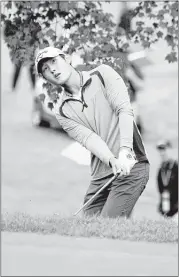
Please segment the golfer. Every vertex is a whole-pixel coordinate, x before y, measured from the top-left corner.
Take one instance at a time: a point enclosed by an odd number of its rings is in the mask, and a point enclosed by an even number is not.
[[[129,217],[136,203],[144,189],[149,178],[149,164],[140,134],[135,123],[126,85],[120,75],[110,66],[103,64],[90,71],[86,71],[78,72],[71,64],[70,57],[57,48],[49,47],[40,50],[36,57],[35,61],[37,72],[46,80],[50,83],[56,86],[62,86],[64,90],[60,103],[56,108],[55,114],[57,119],[64,130],[74,139],[91,152],[91,182],[84,198],[84,204],[115,174],[117,177],[110,186],[102,191],[92,203],[85,207],[84,213],[90,216],[96,214],[107,217],[117,217],[122,216]]]

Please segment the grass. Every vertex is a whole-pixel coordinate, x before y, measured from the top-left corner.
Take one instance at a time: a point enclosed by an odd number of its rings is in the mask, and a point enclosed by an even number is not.
[[[38,233],[39,234],[56,234],[64,236],[81,237],[91,237],[108,238],[122,240],[139,241],[143,241],[159,243],[177,243],[178,239],[178,228],[177,224],[170,220],[164,219],[159,221],[155,220],[145,219],[140,220],[119,218],[114,219],[108,218],[103,218],[99,216],[90,217],[70,217],[64,218],[58,215],[48,216],[31,216],[25,213],[16,213],[10,214],[6,212],[2,215],[1,228],[2,231],[13,232]]]

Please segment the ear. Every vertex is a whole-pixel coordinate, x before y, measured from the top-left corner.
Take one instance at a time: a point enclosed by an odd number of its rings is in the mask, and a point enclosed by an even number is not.
[[[66,62],[70,64],[71,65],[72,64],[72,60],[71,55],[66,54],[65,57]]]
[[[43,79],[43,80],[47,81],[45,77],[44,77],[42,73],[39,73],[38,76],[39,79]]]

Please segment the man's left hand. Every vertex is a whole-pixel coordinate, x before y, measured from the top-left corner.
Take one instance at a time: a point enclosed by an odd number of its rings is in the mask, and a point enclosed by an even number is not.
[[[120,176],[122,176],[129,175],[131,170],[137,161],[134,157],[134,155],[131,149],[127,147],[121,147],[118,158],[118,160],[120,164],[121,171]]]

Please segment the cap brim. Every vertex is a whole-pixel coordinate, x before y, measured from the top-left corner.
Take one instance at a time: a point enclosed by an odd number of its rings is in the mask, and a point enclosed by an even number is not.
[[[44,57],[39,60],[37,64],[37,70],[38,74],[41,74],[41,70],[40,72],[39,67],[41,63],[44,59],[51,59],[58,56],[60,54],[54,56],[54,55],[49,56],[48,54],[47,57]]]
[[[64,55],[63,51],[60,50],[60,49],[49,47],[47,47],[40,51],[36,58],[36,69],[39,74],[38,66],[40,61],[41,61],[46,58],[52,58],[57,56],[61,54],[61,55],[63,54]]]
[[[157,149],[161,150],[165,150],[166,148],[166,146],[157,146]]]

